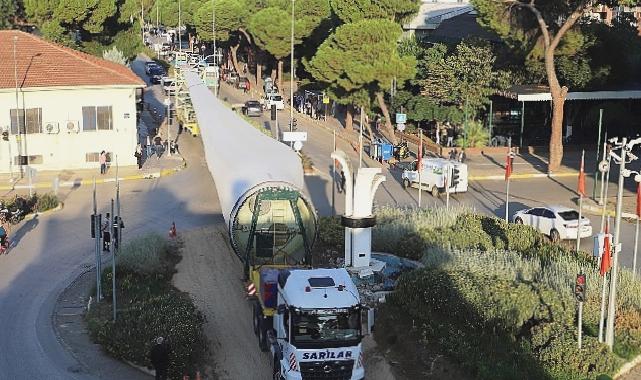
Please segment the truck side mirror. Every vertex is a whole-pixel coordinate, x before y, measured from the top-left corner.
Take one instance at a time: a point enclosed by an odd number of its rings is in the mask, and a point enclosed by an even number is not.
[[[271,329],[267,331],[267,339],[271,346],[272,346],[274,354],[279,361],[283,359],[283,355],[282,350],[272,329]]]
[[[277,310],[277,314],[281,315],[284,314],[287,309],[286,305],[284,304],[280,304],[282,305],[278,305]]]

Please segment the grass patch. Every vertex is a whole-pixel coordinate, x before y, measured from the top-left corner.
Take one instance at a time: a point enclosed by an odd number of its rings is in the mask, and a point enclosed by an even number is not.
[[[164,336],[171,348],[169,372],[170,378],[181,378],[185,373],[193,376],[203,363],[207,349],[207,342],[203,332],[204,316],[198,311],[188,294],[180,291],[171,284],[171,279],[175,271],[175,266],[180,260],[178,245],[157,234],[149,234],[140,237],[123,246],[117,258],[117,291],[118,317],[116,322],[112,322],[112,271],[110,266],[102,272],[102,287],[105,300],[91,309],[86,316],[90,334],[94,342],[100,344],[106,352],[118,359],[130,361],[141,366],[150,366],[148,355],[154,339],[158,336]]]

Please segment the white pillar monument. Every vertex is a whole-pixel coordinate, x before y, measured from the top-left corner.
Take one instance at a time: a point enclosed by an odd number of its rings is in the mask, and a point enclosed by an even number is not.
[[[345,267],[368,268],[371,262],[371,229],[376,223],[376,218],[373,214],[373,203],[375,193],[380,184],[386,180],[380,168],[359,168],[354,181],[350,161],[345,152],[336,149],[330,156],[340,163],[345,178],[345,213],[340,220],[345,229]]]

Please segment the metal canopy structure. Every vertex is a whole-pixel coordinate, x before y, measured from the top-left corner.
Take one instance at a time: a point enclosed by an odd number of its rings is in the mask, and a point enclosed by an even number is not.
[[[533,86],[514,86],[507,90],[498,92],[497,95],[522,102],[543,101],[551,101],[552,97],[548,86]],[[566,101],[579,100],[614,100],[641,99],[641,90],[611,90],[607,91],[586,91],[568,92]]]

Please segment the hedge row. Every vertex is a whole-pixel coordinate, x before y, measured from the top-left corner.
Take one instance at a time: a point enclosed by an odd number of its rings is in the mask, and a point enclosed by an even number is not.
[[[421,349],[444,354],[456,361],[476,379],[590,379],[611,377],[621,365],[641,351],[641,285],[629,270],[621,268],[620,275],[615,349],[613,354],[597,339],[600,302],[601,277],[591,257],[548,243],[547,239],[530,227],[505,223],[502,219],[459,212],[453,223],[415,223],[422,228],[407,229],[407,220],[415,219],[416,215],[404,216],[400,210],[397,227],[393,219],[374,228],[373,241],[391,239],[391,232],[405,229],[405,235],[396,238],[397,244],[389,250],[402,257],[422,258],[425,267],[402,276],[394,293],[390,295],[377,316],[376,340],[400,351],[400,347],[391,343],[402,339],[414,341]],[[578,351],[576,339],[576,302],[573,297],[573,283],[579,270],[587,274],[588,300],[584,304],[584,330],[583,349]]]
[[[117,287],[118,316],[116,324],[112,322],[112,272],[110,267],[102,272],[102,287],[105,301],[93,308],[86,316],[90,333],[94,342],[101,344],[104,350],[116,358],[126,360],[141,366],[151,366],[148,355],[156,337],[163,336],[171,348],[169,372],[170,378],[181,378],[185,374],[195,374],[203,362],[207,348],[207,343],[203,330],[205,319],[187,294],[180,291],[171,284],[171,279],[175,270],[175,264],[179,261],[178,248],[175,244],[171,244],[163,236],[151,234],[139,238],[126,245],[119,253],[117,265]]]

